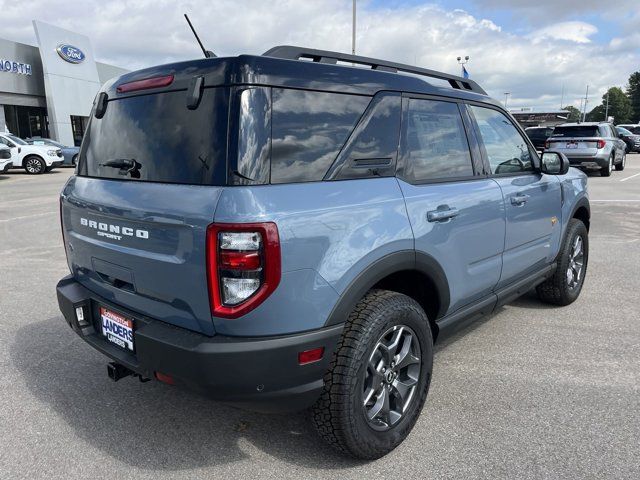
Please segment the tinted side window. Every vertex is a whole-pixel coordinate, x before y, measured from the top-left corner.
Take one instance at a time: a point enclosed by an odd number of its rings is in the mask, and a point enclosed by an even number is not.
[[[358,125],[354,130],[344,148],[328,174],[328,178],[345,179],[364,178],[374,176],[393,176],[395,172],[396,157],[400,130],[401,106],[401,94],[383,93],[374,97]]]
[[[311,91],[304,91],[273,88],[272,93],[272,138],[271,183],[321,181],[335,159],[369,102],[371,97]]]
[[[406,120],[403,125],[402,142],[403,162],[401,176],[409,182],[419,182],[438,179],[469,176],[474,175],[469,147],[462,119],[457,104],[449,102],[415,99],[409,99]]]
[[[270,166],[271,130],[270,89],[266,87],[253,87],[237,92],[237,97],[239,114],[237,131],[238,133],[236,166],[231,168],[234,174],[231,178],[232,183],[238,185],[264,184],[269,183]]]
[[[525,139],[507,117],[499,111],[482,107],[470,106],[477,122],[482,140],[491,169],[494,174],[534,171],[533,158]]]

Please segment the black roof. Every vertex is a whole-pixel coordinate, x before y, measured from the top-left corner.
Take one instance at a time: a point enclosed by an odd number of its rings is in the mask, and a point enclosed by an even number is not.
[[[174,74],[174,82],[163,90],[175,90],[186,89],[195,76],[204,76],[204,87],[227,85],[262,85],[368,95],[373,95],[380,91],[388,90],[450,97],[495,103],[477,83],[461,77],[391,62],[333,52],[304,49],[297,47],[275,47],[261,56],[247,55],[228,57],[206,58],[163,65],[131,72],[108,81],[101,90],[107,92],[110,98],[127,96],[132,94],[116,94],[116,86],[142,79]],[[428,82],[434,78],[447,86],[439,86]],[[338,63],[351,62],[368,67],[364,68]]]

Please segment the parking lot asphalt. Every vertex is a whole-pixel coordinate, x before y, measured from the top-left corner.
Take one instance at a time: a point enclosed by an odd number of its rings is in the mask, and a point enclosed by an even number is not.
[[[15,172],[0,177],[0,478],[285,478],[640,478],[640,155],[628,155],[627,169],[604,179],[597,174],[589,176],[592,211],[589,264],[585,286],[577,303],[558,309],[541,304],[530,294],[503,308],[487,320],[476,323],[438,345],[430,394],[423,412],[408,440],[385,458],[369,463],[344,459],[322,444],[304,414],[264,415],[242,411],[157,382],[140,383],[132,378],[113,383],[106,377],[106,358],[78,339],[61,318],[55,295],[55,283],[68,272],[61,241],[57,195],[72,171],[64,168],[38,177]]]

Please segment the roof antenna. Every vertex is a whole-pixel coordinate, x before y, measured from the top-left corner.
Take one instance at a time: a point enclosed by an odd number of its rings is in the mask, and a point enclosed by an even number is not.
[[[183,14],[198,43],[204,54],[205,58],[215,58],[216,56],[212,51],[208,50],[205,49],[202,43],[191,22],[187,14]]]

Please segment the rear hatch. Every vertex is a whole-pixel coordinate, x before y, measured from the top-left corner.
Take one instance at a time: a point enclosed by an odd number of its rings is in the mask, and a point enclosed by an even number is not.
[[[187,90],[187,78],[162,88],[152,88],[119,96],[111,89],[103,116],[99,118],[93,113],[80,151],[78,173],[65,187],[61,199],[61,213],[69,266],[75,278],[87,288],[117,307],[210,335],[215,334],[210,311],[207,283],[205,242],[207,225],[212,222],[217,202],[226,178],[226,153],[229,89],[225,87],[206,87],[196,109],[186,107],[193,90]]]
[[[553,136],[548,139],[549,149],[560,150],[568,156],[581,157],[591,157],[596,155],[600,149],[604,147],[604,142],[601,136],[597,125],[586,125],[582,126],[559,126],[555,128]]]

